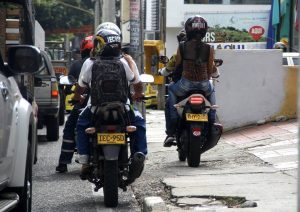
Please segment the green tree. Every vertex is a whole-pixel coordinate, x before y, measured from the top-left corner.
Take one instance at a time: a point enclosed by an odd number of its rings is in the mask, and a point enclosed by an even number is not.
[[[36,18],[44,29],[46,31],[50,31],[56,29],[67,29],[76,28],[85,25],[92,25],[94,20],[93,14],[93,10],[94,6],[92,0],[34,0],[35,9],[36,13]]]

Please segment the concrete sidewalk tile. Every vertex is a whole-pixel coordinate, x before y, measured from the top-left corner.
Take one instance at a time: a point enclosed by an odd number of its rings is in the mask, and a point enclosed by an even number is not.
[[[235,133],[231,134],[228,134],[221,137],[226,141],[224,142],[226,142],[233,145],[239,145],[237,144],[247,143],[253,141],[253,139],[250,139],[250,138],[243,135],[239,133]]]
[[[260,140],[270,138],[270,135],[267,134],[261,131],[260,131],[255,127],[246,129],[240,131],[241,134],[254,140]]]
[[[258,130],[261,131],[266,134],[270,135],[274,135],[288,133],[289,131],[285,129],[281,128],[277,126],[275,126],[269,123],[268,123],[264,125],[262,125],[257,127]]]

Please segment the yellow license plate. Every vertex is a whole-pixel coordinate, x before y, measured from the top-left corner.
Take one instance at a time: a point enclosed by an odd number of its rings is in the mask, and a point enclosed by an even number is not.
[[[97,136],[97,143],[100,144],[125,144],[126,138],[125,133],[98,133]]]
[[[206,114],[196,114],[186,113],[186,120],[189,121],[198,121],[207,122],[208,120],[208,115]]]

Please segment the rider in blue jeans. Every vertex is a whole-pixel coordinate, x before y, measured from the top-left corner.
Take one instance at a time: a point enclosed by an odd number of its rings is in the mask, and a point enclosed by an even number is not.
[[[177,102],[178,97],[186,96],[191,90],[202,90],[209,98],[210,104],[215,105],[215,94],[213,86],[209,80],[211,77],[217,73],[217,69],[214,63],[214,52],[212,47],[202,41],[206,34],[208,27],[206,20],[200,16],[195,16],[188,19],[185,23],[186,41],[180,43],[176,56],[176,67],[182,65],[182,75],[179,81],[171,84],[168,88],[168,101],[166,105],[169,111],[166,122],[168,123],[166,132],[167,136],[164,142],[164,147],[168,147],[172,146],[175,140],[175,135],[178,119],[177,109],[174,106]],[[209,115],[211,123],[215,123],[215,110],[211,110]]]
[[[84,176],[88,170],[89,146],[89,135],[84,132],[91,124],[92,117],[95,107],[88,103],[88,105],[80,115],[77,124],[77,146],[79,155],[78,159],[79,163],[83,164],[81,171],[81,176]],[[134,142],[130,144],[131,152],[131,156],[138,152],[145,156],[147,153],[146,128],[145,121],[140,113],[135,109],[130,115],[132,125],[136,126],[137,128],[136,132],[134,132]],[[143,88],[139,77],[139,73],[137,67],[135,63],[129,55],[125,55],[120,58],[125,70],[127,81],[133,84],[134,91],[133,100],[138,99],[142,96],[142,92]],[[116,38],[112,39],[111,37],[118,36],[118,34],[110,30],[100,30],[96,35],[94,41],[94,49],[95,55],[99,54],[102,56],[107,56],[105,51],[105,47],[114,44],[116,44],[115,40],[119,40]],[[74,99],[81,101],[81,93],[86,87],[90,87],[91,80],[92,76],[92,70],[93,64],[95,60],[91,58],[86,60],[82,67],[81,72],[78,83],[78,85],[75,90]],[[117,42],[118,45],[113,45],[114,47],[108,47],[108,49],[118,47],[117,52],[121,51],[119,48],[121,44]],[[110,45],[110,41],[114,42]],[[103,44],[100,42],[106,42]],[[99,47],[96,45],[99,44]]]

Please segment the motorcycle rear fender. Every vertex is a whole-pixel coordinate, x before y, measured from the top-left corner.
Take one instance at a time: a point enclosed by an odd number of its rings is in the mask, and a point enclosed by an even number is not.
[[[204,99],[206,107],[207,106],[211,106],[210,102],[201,94],[193,94],[189,96],[181,101],[177,103],[175,107],[176,107],[178,115],[181,117],[182,117],[183,113],[184,107],[188,101],[190,97],[194,96],[197,97],[202,97]]]
[[[105,160],[118,160],[119,154],[121,147],[120,145],[103,145],[102,148]]]

